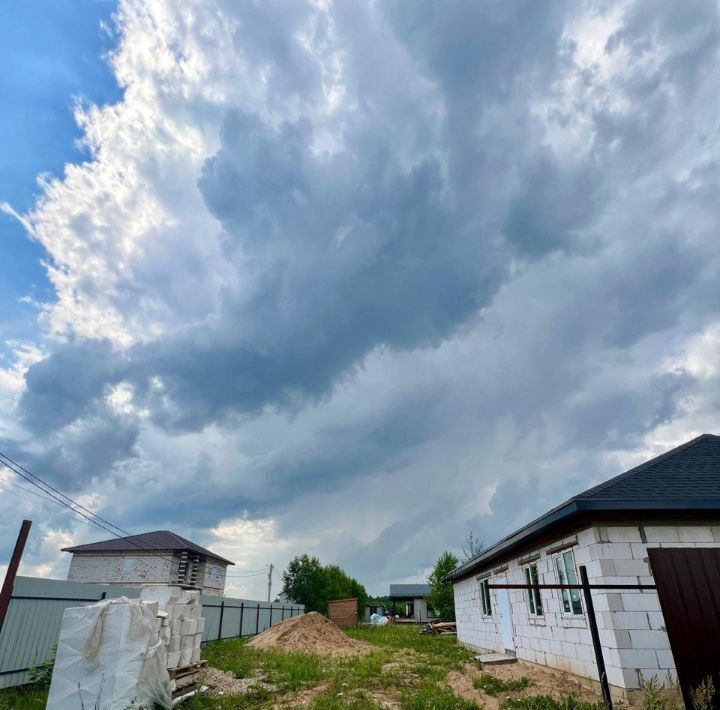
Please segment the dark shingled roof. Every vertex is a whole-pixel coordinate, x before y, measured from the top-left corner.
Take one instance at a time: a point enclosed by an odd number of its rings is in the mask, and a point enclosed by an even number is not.
[[[599,518],[611,514],[648,514],[692,512],[710,517],[720,517],[720,436],[704,434],[573,497],[461,565],[448,575],[445,579],[457,580],[508,556],[516,550],[542,536],[576,522],[587,522],[590,517]]]
[[[405,598],[410,599],[419,598],[423,598],[429,595],[431,589],[429,584],[390,584],[390,598],[402,599]]]
[[[230,565],[234,565],[234,563],[170,531],[161,530],[130,536],[117,538],[73,547],[63,548],[62,551],[74,553],[94,552],[155,551],[159,553],[165,551],[187,551],[206,556]]]

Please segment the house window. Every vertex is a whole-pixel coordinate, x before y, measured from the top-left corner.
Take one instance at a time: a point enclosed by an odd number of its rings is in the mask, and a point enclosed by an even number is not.
[[[528,603],[530,614],[534,616],[543,616],[543,610],[540,592],[540,589],[528,589],[527,592]],[[539,580],[537,566],[536,564],[531,564],[524,568],[526,584],[539,584]]]
[[[559,584],[579,584],[578,580],[572,550],[568,550],[557,555],[554,559],[558,577]],[[580,597],[580,591],[577,589],[562,589],[561,596],[564,614],[581,615],[583,612]]]
[[[483,615],[488,616],[492,615],[492,611],[490,591],[487,586],[489,582],[489,579],[482,579],[479,583],[482,611]]]

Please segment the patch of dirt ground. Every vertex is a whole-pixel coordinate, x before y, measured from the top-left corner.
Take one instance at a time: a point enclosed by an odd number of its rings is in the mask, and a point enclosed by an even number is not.
[[[455,693],[465,699],[485,706],[486,710],[497,710],[505,697],[519,697],[537,695],[549,695],[557,699],[570,695],[587,702],[598,702],[602,699],[593,688],[591,683],[560,671],[558,671],[519,661],[515,663],[496,665],[486,665],[482,669],[472,664],[466,664],[462,672],[454,671],[448,674],[447,682]],[[488,673],[503,681],[519,680],[524,677],[530,681],[530,685],[525,689],[509,693],[501,693],[496,697],[487,694],[473,686],[474,679],[483,673]]]

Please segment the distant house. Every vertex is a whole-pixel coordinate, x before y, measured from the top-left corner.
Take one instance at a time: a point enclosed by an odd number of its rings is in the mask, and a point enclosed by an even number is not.
[[[427,622],[432,615],[427,605],[427,599],[431,590],[430,585],[426,584],[391,584],[389,598],[391,602],[393,614],[398,614],[403,619],[419,622]],[[397,610],[399,602],[400,607],[400,611]]]
[[[657,590],[604,589],[591,592],[608,679],[613,694],[626,698],[641,687],[642,679],[679,677],[684,691],[715,673],[715,685],[720,689],[720,591],[720,436],[705,434],[603,483],[578,494],[458,567],[447,577],[453,582],[458,640],[473,649],[504,654],[594,679],[599,678],[583,595],[576,589],[507,590],[488,588],[492,584],[578,584],[578,566],[585,565],[590,584],[657,585]]]
[[[222,595],[224,591],[227,566],[234,563],[170,531],[155,531],[142,534],[71,547],[62,549],[73,554],[67,578],[69,581],[130,586],[154,583],[173,584],[194,587],[209,595]]]

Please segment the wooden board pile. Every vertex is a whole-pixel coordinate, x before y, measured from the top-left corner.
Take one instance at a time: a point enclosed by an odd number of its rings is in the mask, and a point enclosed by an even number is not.
[[[188,697],[198,689],[200,677],[206,662],[200,661],[201,643],[205,623],[200,602],[200,592],[193,590],[182,590],[181,588],[163,585],[147,585],[142,588],[140,596],[143,601],[157,603],[157,628],[160,639],[163,643],[163,659],[170,676],[173,699]]]
[[[422,634],[456,634],[457,632],[456,622],[430,622],[419,632]]]

